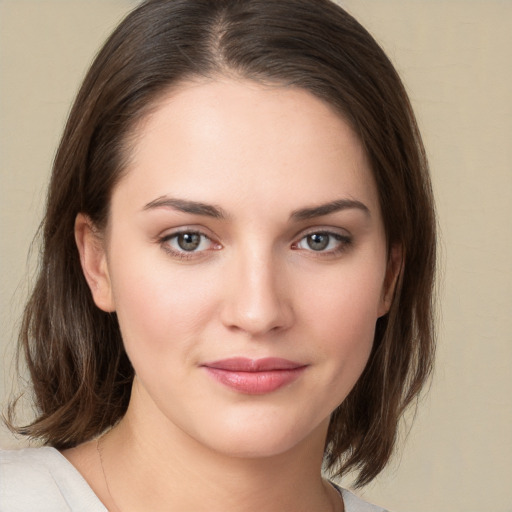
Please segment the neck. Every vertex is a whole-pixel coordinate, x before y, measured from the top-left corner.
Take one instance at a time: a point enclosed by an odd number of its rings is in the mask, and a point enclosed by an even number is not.
[[[246,512],[323,511],[339,510],[336,506],[340,500],[335,492],[321,477],[321,465],[327,424],[322,424],[307,440],[285,452],[261,457],[226,454],[208,448],[174,425],[148,421],[148,411],[131,405],[124,419],[102,439],[102,453],[105,473],[111,497],[121,512],[136,510],[180,510],[237,512],[242,510]]]

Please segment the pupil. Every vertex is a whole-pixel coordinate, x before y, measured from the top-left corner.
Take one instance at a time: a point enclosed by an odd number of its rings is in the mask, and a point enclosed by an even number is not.
[[[183,233],[178,236],[177,242],[180,248],[186,251],[194,251],[199,246],[200,242],[200,235],[195,233]]]
[[[323,234],[312,234],[307,237],[307,241],[308,245],[312,250],[319,251],[324,249],[328,246],[329,240],[329,235]]]

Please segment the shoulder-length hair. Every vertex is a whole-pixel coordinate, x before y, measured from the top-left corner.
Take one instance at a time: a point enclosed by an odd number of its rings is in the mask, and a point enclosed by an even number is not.
[[[431,371],[434,349],[432,294],[435,262],[435,217],[425,152],[404,86],[388,58],[368,32],[339,6],[327,0],[147,0],[127,16],[101,49],[85,78],[71,112],[55,159],[42,226],[42,256],[38,278],[25,312],[19,340],[31,375],[38,416],[31,424],[16,430],[62,450],[93,438],[120,419],[127,409],[134,372],[124,350],[116,315],[103,312],[95,306],[81,268],[74,238],[74,222],[79,211],[87,215],[100,230],[107,224],[111,192],[122,175],[130,147],[130,134],[169,89],[195,77],[229,76],[305,89],[331,106],[351,125],[366,151],[378,189],[388,246],[401,245],[403,261],[390,312],[377,321],[374,345],[367,366],[353,390],[332,415],[325,448],[325,464],[338,475],[357,469],[359,486],[371,481],[386,465],[394,447],[400,415],[417,396]]]

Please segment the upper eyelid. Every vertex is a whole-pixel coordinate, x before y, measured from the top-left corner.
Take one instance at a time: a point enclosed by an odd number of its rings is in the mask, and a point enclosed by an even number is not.
[[[216,239],[209,235],[201,231],[191,230],[183,230],[175,231],[171,233],[161,236],[158,240],[161,244],[169,241],[183,234],[195,234],[205,238],[209,241],[210,244],[215,245],[220,245],[220,243],[216,241]]]
[[[165,233],[159,236],[160,239],[169,239],[180,235],[181,234],[196,234],[207,237],[207,238],[211,238],[210,236],[202,231],[194,229],[179,229],[171,232]]]
[[[353,236],[351,232],[345,228],[338,227],[316,226],[312,226],[312,227],[304,229],[299,232],[295,235],[294,240],[299,240],[306,236],[313,234],[319,233],[335,235],[350,238]]]
[[[213,241],[216,239],[216,236],[209,230],[203,227],[195,226],[182,226],[174,228],[169,228],[160,232],[162,233],[156,236],[158,240],[168,239],[183,233],[191,233],[198,234],[204,236]]]
[[[346,235],[331,231],[327,231],[315,230],[317,231],[312,231],[304,234],[295,239],[292,245],[297,245],[303,240],[309,236],[317,234],[330,236],[336,239],[342,243],[352,242],[353,237],[350,235]]]

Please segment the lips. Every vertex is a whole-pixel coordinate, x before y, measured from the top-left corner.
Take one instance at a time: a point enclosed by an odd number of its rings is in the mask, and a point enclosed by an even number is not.
[[[237,357],[205,363],[201,365],[210,376],[222,384],[240,393],[260,395],[273,392],[293,382],[301,376],[307,365],[280,358],[273,358],[253,359]]]

